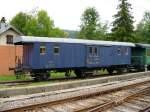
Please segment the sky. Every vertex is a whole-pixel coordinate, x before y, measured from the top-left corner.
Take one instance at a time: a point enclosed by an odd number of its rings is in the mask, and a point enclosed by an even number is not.
[[[87,7],[95,7],[97,10],[100,16],[102,22],[106,22],[106,21],[110,24],[113,20],[113,15],[116,14],[117,10],[118,0],[0,0],[0,17],[5,17],[7,20],[8,23],[14,15],[21,11],[26,12],[31,12],[31,10],[36,9],[40,10],[43,9],[47,11],[49,15],[54,21],[55,26],[60,28],[63,29],[74,30],[78,30],[80,25],[81,21],[80,19],[82,14]],[[150,0],[128,0],[132,5],[132,11],[134,18],[135,23],[133,24],[136,25],[142,18],[145,10],[150,10]]]

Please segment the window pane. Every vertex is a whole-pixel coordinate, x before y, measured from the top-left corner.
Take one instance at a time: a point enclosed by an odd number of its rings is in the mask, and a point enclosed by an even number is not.
[[[7,35],[6,38],[7,39],[6,42],[8,44],[13,44],[13,35]]]
[[[117,53],[119,55],[121,55],[121,48],[118,48]]]
[[[94,55],[98,56],[97,55],[97,47],[94,47]]]
[[[89,55],[92,55],[92,47],[89,47]]]
[[[46,53],[46,47],[43,43],[40,47],[40,54],[43,55]]]
[[[54,54],[59,54],[60,50],[59,52],[59,47],[57,46],[58,47],[54,47]]]

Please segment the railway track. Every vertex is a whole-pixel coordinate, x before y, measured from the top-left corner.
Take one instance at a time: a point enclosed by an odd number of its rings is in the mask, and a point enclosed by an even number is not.
[[[150,77],[144,77],[146,78],[127,80],[128,81],[113,82],[102,85],[96,85],[88,87],[85,87],[68,90],[57,92],[54,94],[49,94],[45,95],[43,94],[40,96],[37,95],[33,97],[20,99],[17,101],[13,100],[11,101],[7,101],[3,102],[4,104],[0,106],[0,109],[7,112],[59,112],[88,112],[86,111],[92,112],[96,112],[105,111],[109,112],[112,111],[117,112],[115,111],[122,112],[128,112],[126,111],[132,112],[136,112],[140,111],[141,112],[145,112],[149,109],[150,99]],[[14,102],[18,104],[20,105],[12,105]],[[139,106],[137,106],[137,101]]]
[[[119,111],[126,112],[150,112],[150,93],[145,94],[147,93],[143,94],[141,94],[141,95],[132,99],[126,101],[121,105],[117,105],[117,106],[107,110],[106,112],[121,112]]]

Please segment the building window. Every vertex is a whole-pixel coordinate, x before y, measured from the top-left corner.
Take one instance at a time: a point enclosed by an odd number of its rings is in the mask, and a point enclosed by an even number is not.
[[[55,55],[59,55],[60,50],[59,46],[55,46],[54,49],[54,53]]]
[[[6,38],[6,43],[9,44],[13,44],[13,35],[7,35]]]
[[[40,44],[40,54],[42,55],[46,54],[46,47],[43,43],[41,46]]]

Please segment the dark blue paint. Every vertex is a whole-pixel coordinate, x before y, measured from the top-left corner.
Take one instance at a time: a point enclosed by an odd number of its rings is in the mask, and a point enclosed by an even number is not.
[[[29,53],[28,51],[28,55],[25,51],[23,52],[27,54],[24,56],[28,56],[28,58],[26,58],[26,62],[30,63],[28,65],[33,69],[51,69],[64,68],[83,67],[93,68],[94,67],[109,67],[113,65],[127,65],[131,63],[131,52],[130,47],[127,47],[129,52],[128,55],[125,55],[125,53],[123,53],[120,55],[119,56],[117,52],[118,48],[127,48],[123,46],[109,46],[91,45],[97,47],[98,53],[98,55],[96,56],[92,55],[89,55],[88,49],[89,45],[80,44],[62,43],[56,43],[48,42],[44,43],[46,47],[46,52],[44,55],[40,55],[40,44],[42,43],[36,42],[34,44],[33,42],[32,51],[31,49]],[[54,47],[59,45],[60,51],[59,55],[55,55],[54,52]]]

